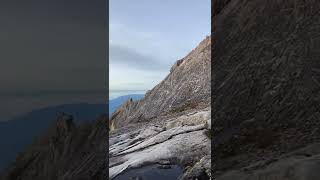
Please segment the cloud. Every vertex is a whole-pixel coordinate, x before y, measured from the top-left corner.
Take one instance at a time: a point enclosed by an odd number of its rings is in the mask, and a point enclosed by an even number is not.
[[[167,74],[167,72],[144,70],[135,69],[131,67],[117,66],[113,65],[110,69],[109,74],[109,85],[111,90],[147,90],[152,88],[162,80]]]
[[[152,60],[165,65],[169,69],[171,64],[178,59],[182,57],[176,54],[185,54],[183,53],[178,53],[182,50],[180,49],[181,45],[177,45],[171,40],[166,37],[166,35],[161,32],[155,30],[148,27],[144,27],[136,26],[122,22],[116,21],[118,22],[112,21],[110,24],[109,34],[110,34],[109,38],[109,42],[110,48],[115,47],[125,48],[130,51],[133,51],[151,59]]]
[[[110,89],[119,90],[117,89],[125,90],[150,89],[166,77],[172,65],[179,59],[185,57],[210,31],[210,0],[206,0],[199,2],[188,0],[168,1],[154,2],[143,0],[138,3],[130,0],[118,0],[110,2],[109,31],[109,59],[110,63],[109,80]],[[185,14],[185,12],[195,12]]]
[[[155,71],[153,70],[160,71],[167,70],[169,64],[154,57],[141,53],[140,53],[135,50],[134,49],[118,45],[113,45],[111,44],[109,48],[109,53],[110,63],[113,64],[123,65],[127,66],[141,70],[145,70],[149,71],[150,70]]]

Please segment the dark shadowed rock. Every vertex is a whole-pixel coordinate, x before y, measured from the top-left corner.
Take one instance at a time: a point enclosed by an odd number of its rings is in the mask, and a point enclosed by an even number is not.
[[[313,0],[294,0],[290,1],[280,0],[231,0],[219,7],[213,19],[214,42],[213,47],[213,97],[215,105],[213,112],[213,119],[214,153],[216,157],[214,170],[218,176],[234,169],[238,170],[258,161],[270,160],[277,159],[280,155],[319,141],[320,139],[319,122],[320,98],[320,76],[319,72],[320,66],[320,2]],[[272,172],[270,176],[259,176],[264,180],[272,179]],[[229,175],[235,179],[242,179]],[[249,176],[253,179],[258,176]]]
[[[72,118],[73,117],[62,112],[53,126],[47,130],[46,134],[39,137],[29,146],[26,148],[25,152],[19,154],[15,161],[7,170],[1,179],[6,180],[78,180],[92,180],[103,179],[107,169],[105,165],[107,136],[107,116],[102,116],[92,123],[85,123],[75,126]]]

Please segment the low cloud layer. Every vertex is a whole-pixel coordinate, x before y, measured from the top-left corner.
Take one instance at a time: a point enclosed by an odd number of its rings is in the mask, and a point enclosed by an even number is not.
[[[163,62],[155,57],[150,56],[140,53],[133,49],[126,47],[123,46],[110,44],[109,51],[110,51],[109,56],[110,60],[110,64],[116,64],[130,67],[135,68],[140,70],[153,71],[157,71],[166,70],[166,68],[170,65],[165,61]]]

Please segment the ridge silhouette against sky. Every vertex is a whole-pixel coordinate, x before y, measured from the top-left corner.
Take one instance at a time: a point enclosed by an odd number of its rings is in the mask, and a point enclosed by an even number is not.
[[[205,0],[198,1],[192,0],[163,0],[159,1],[141,0],[134,1],[130,0],[110,0],[109,17],[109,63],[110,61],[109,83],[111,91],[120,90],[149,90],[165,77],[176,60],[183,58],[188,52],[198,45],[204,37],[210,34],[210,27],[211,0]]]

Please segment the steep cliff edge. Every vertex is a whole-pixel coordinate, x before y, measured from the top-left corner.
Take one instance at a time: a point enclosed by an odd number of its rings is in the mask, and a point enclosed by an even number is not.
[[[151,90],[147,92],[144,98],[138,101],[128,101],[113,114],[110,122],[112,127],[121,127],[134,122],[138,122],[147,121],[158,116],[189,106],[209,106],[210,102],[210,95],[211,89],[210,85],[211,73],[211,38],[207,37],[193,50],[185,57],[175,63],[171,69],[170,74],[160,83]]]
[[[294,151],[320,141],[320,133],[319,129],[320,121],[320,13],[320,2],[313,0],[231,0],[218,10],[212,21],[215,42],[213,46],[213,97],[215,105],[213,111],[214,153],[216,157],[214,170],[217,178],[226,179],[308,179],[308,175],[301,172],[304,168],[310,171],[318,165],[309,166],[305,165],[314,162],[319,153],[313,153],[304,161],[293,161],[299,164],[295,173],[291,173],[289,161],[283,158]],[[302,157],[293,156],[293,159]]]

